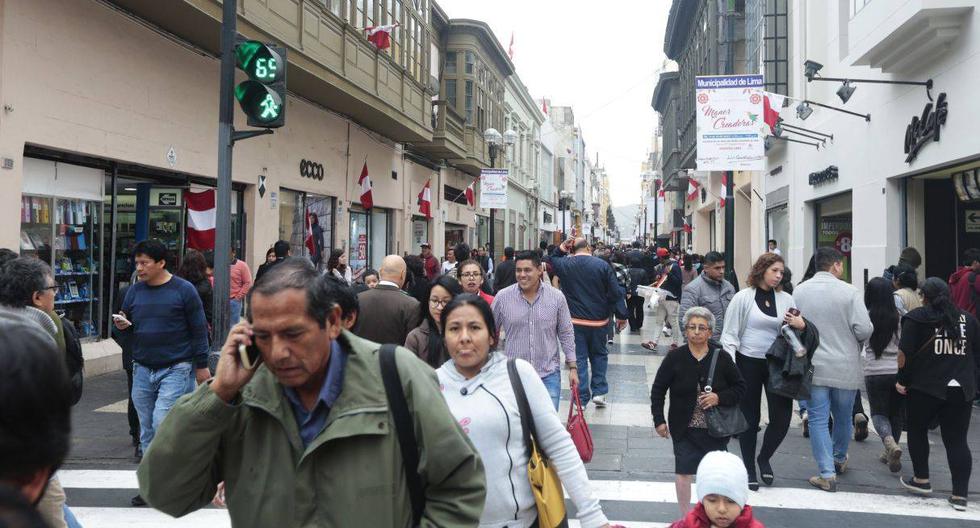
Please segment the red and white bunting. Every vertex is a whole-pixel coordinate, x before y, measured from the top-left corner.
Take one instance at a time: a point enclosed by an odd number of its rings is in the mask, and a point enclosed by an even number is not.
[[[689,184],[687,194],[687,200],[692,200],[697,199],[698,191],[702,185],[693,178],[688,179]]]
[[[431,210],[431,193],[430,184],[431,180],[428,180],[418,195],[418,204],[420,212],[428,219],[432,219]]]
[[[775,135],[775,128],[779,120],[779,115],[786,98],[782,95],[768,92],[765,92],[764,99],[764,121],[769,126],[771,135]]]
[[[475,181],[465,188],[465,195],[468,206],[473,207],[476,205],[475,198],[475,191],[474,187],[475,185]]]
[[[214,250],[215,240],[216,212],[215,198],[216,192],[213,188],[202,192],[185,191],[185,198],[188,210],[187,247],[193,249],[204,251]]]

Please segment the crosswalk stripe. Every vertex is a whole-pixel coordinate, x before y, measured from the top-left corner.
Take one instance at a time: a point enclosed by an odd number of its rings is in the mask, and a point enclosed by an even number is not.
[[[980,521],[980,511],[956,512],[946,504],[945,498],[925,498],[906,495],[890,495],[848,492],[827,493],[819,490],[773,487],[749,493],[749,503],[754,507],[786,509],[800,509],[844,512],[867,513],[871,504],[875,514],[898,515],[910,517],[929,517]],[[592,486],[598,498],[603,501],[639,502],[646,503],[676,503],[674,482],[625,481],[613,480],[591,480]],[[111,489],[138,489],[138,484],[134,470],[62,470],[57,474],[64,488]]]

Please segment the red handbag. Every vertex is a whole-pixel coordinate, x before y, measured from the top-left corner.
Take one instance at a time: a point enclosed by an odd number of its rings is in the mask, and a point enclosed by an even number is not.
[[[567,429],[574,443],[583,462],[586,463],[590,462],[593,456],[594,448],[592,437],[583,413],[583,409],[580,401],[578,387],[574,385],[571,389],[571,397],[572,401],[569,407],[569,413],[567,423]]]

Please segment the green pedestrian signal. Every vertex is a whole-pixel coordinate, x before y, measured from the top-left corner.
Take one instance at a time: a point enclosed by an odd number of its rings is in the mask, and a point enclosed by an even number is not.
[[[239,84],[235,89],[235,96],[247,117],[248,126],[268,128],[283,127],[284,121],[286,90],[286,51],[284,47],[272,44],[264,44],[257,41],[240,39],[234,51],[238,68],[246,73],[250,79]]]

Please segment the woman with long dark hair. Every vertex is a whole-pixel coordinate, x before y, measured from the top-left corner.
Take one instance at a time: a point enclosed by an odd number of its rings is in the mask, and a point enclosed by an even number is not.
[[[412,297],[419,301],[420,304],[424,304],[428,301],[425,296],[428,290],[429,282],[425,274],[424,263],[419,255],[408,255],[403,258],[407,267],[406,280],[403,289]]]
[[[335,248],[331,250],[327,265],[327,273],[332,275],[343,281],[349,286],[352,284],[352,272],[349,266],[345,250],[341,248]]]
[[[479,526],[527,528],[538,525],[538,512],[527,472],[530,448],[526,441],[521,416],[531,424],[528,433],[540,451],[548,456],[566,492],[576,507],[578,520],[583,528],[609,527],[608,521],[592,488],[583,463],[571,438],[558,416],[543,382],[531,364],[521,359],[510,360],[503,354],[494,351],[499,341],[491,306],[477,295],[465,293],[454,298],[441,312],[441,327],[446,349],[451,359],[436,370],[438,379],[448,406],[480,454],[486,473],[486,500]],[[528,416],[524,414],[517,392],[518,383],[526,395]]]
[[[916,291],[918,288],[918,279],[916,271],[909,264],[900,263],[892,268],[893,274],[892,282],[895,289],[895,305],[899,310],[902,315],[923,305]]]
[[[192,249],[188,249],[185,253],[182,261],[176,275],[190,282],[195,288],[202,302],[209,329],[213,327],[212,314],[212,306],[213,290],[207,272],[208,265],[205,256],[200,251]]]
[[[411,350],[424,361],[434,368],[441,366],[449,357],[446,352],[441,334],[441,314],[444,308],[454,297],[463,293],[462,288],[456,279],[450,276],[442,275],[434,280],[429,286],[426,296],[427,302],[420,303],[421,317],[422,323],[407,335],[405,347]]]
[[[866,285],[864,299],[874,329],[870,338],[864,345],[863,359],[866,390],[870,405],[872,422],[884,445],[884,453],[878,458],[881,462],[887,464],[891,472],[896,473],[901,470],[902,451],[898,444],[903,428],[903,398],[894,388],[897,380],[900,331],[899,323],[900,315],[894,301],[892,282],[877,276]]]
[[[764,253],[754,263],[747,281],[748,287],[735,294],[727,309],[720,341],[725,350],[732,355],[745,383],[745,393],[739,403],[750,428],[739,436],[742,458],[748,474],[750,490],[758,490],[756,462],[763,482],[769,486],[774,482],[774,475],[770,460],[785,437],[791,422],[793,399],[771,392],[768,388],[769,371],[766,353],[779,336],[783,323],[803,332],[806,328],[806,323],[798,311],[790,311],[797,306],[792,296],[780,289],[785,265],[782,256],[772,253]],[[769,422],[766,428],[761,449],[756,453],[757,434],[761,417],[761,398],[764,391],[766,395]]]
[[[952,478],[952,494],[949,499],[950,506],[959,511],[966,510],[972,458],[967,439],[973,401],[977,392],[977,368],[980,358],[980,329],[974,315],[958,309],[951,301],[949,286],[941,279],[931,276],[919,287],[924,305],[908,313],[903,319],[899,350],[897,391],[907,396],[907,429],[909,454],[913,465],[914,477],[901,479],[901,484],[914,494],[925,495],[932,491],[929,479],[929,446],[928,431],[932,420],[938,420]]]

